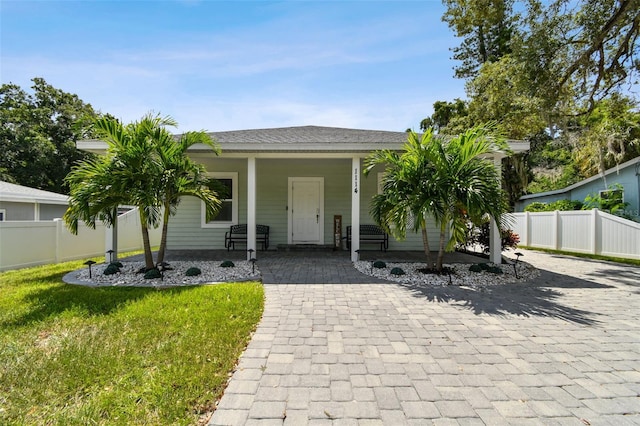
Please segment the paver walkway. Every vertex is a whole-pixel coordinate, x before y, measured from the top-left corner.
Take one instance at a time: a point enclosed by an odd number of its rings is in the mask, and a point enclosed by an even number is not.
[[[265,284],[266,300],[264,316],[209,424],[217,425],[347,425],[512,424],[623,425],[640,424],[640,268],[525,251],[524,259],[543,270],[541,277],[532,283],[493,287],[482,292],[462,287],[410,287],[388,283],[358,284]]]

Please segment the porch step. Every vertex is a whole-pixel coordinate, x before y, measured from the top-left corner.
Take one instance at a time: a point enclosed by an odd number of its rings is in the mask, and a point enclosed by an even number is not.
[[[279,244],[277,247],[278,251],[308,251],[312,252],[323,251],[333,251],[334,249],[333,245],[326,245],[304,244]]]

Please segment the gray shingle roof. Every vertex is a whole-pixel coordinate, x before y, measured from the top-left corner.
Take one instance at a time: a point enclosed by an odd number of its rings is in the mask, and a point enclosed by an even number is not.
[[[315,126],[289,127],[212,132],[208,133],[220,144],[223,154],[228,153],[368,153],[375,150],[382,149],[401,150],[407,138],[406,132],[355,129]],[[86,140],[78,142],[78,148],[98,152],[103,151],[106,147],[106,143],[95,140]],[[529,149],[529,144],[517,141],[510,141],[511,148],[518,152]],[[210,148],[204,145],[197,145],[190,147],[190,152],[209,152]]]
[[[25,202],[32,203],[36,202],[40,203],[63,204],[67,204],[69,197],[65,195],[37,189],[2,181],[0,181],[0,201]]]
[[[224,153],[243,152],[306,152],[310,153],[337,152],[369,152],[376,149],[399,149],[406,140],[407,134],[403,132],[353,129],[313,126],[256,129],[218,132],[209,133],[220,145]],[[193,151],[206,150],[202,147],[193,146]]]
[[[296,144],[300,143],[309,144],[352,143],[404,143],[408,135],[404,132],[353,129],[313,126],[293,127],[258,129],[216,132],[208,133],[222,144],[228,143],[267,144]]]

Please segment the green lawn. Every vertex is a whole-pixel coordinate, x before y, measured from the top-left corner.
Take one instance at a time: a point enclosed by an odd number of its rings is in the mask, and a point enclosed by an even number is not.
[[[201,414],[210,410],[223,391],[229,375],[262,315],[264,298],[263,287],[258,283],[231,284],[174,288],[160,291],[148,288],[92,288],[63,284],[61,278],[66,272],[82,267],[81,261],[0,273],[0,424],[48,424],[71,425],[104,424],[194,424]]]

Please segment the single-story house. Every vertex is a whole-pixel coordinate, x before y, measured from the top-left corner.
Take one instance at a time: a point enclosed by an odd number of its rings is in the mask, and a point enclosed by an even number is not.
[[[177,214],[170,219],[167,241],[169,249],[224,249],[225,234],[233,224],[247,224],[248,236],[247,249],[256,249],[256,224],[270,226],[270,248],[286,245],[335,245],[345,249],[343,238],[347,233],[347,225],[352,227],[351,259],[358,260],[360,224],[373,224],[369,211],[371,198],[378,191],[382,168],[365,178],[362,173],[364,159],[374,150],[384,149],[401,150],[407,138],[406,132],[398,132],[310,126],[214,132],[210,134],[221,146],[222,154],[216,157],[206,145],[194,146],[189,151],[192,158],[204,164],[212,176],[221,180],[231,189],[229,198],[224,200],[221,213],[213,220],[207,221],[202,203],[194,198],[185,197],[181,202]],[[389,250],[423,250],[421,234],[412,234],[404,241],[389,241]],[[103,153],[107,146],[103,141],[90,140],[77,143],[80,149]],[[527,142],[511,142],[510,146],[514,152],[522,152],[530,148]],[[432,226],[429,233],[430,241],[437,241],[438,231]],[[497,252],[493,254],[495,259],[500,259],[500,243]],[[500,166],[500,158],[495,158],[495,165]]]
[[[534,202],[539,202],[548,203],[560,200],[584,201],[587,196],[606,193],[611,185],[618,184],[623,188],[622,197],[623,201],[628,203],[627,209],[633,216],[640,217],[640,156],[605,171],[604,176],[601,174],[596,175],[562,189],[533,194],[525,195],[520,198],[516,204],[515,211],[522,212],[530,204]]]
[[[44,221],[62,217],[67,210],[69,197],[65,195],[37,189],[6,182],[0,180],[0,221]]]

